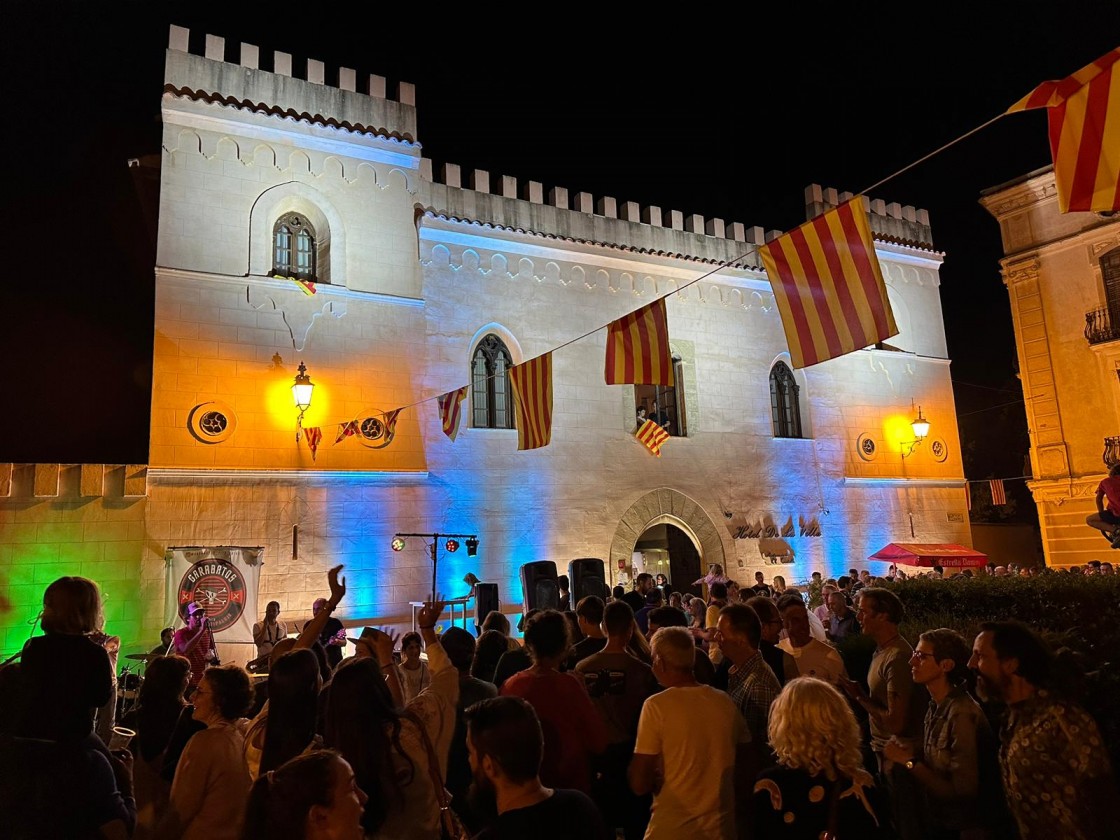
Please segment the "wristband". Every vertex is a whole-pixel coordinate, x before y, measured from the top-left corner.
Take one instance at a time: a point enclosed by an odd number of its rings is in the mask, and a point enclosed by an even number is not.
[[[423,630],[433,630],[436,625],[434,624],[432,625],[418,625],[418,629]]]

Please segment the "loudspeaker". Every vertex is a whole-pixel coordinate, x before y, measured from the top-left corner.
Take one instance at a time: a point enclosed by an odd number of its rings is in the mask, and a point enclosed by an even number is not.
[[[608,595],[604,560],[597,558],[580,558],[569,562],[568,575],[570,584],[571,602],[573,610],[582,598],[589,596],[597,596],[605,601]]]
[[[556,565],[551,561],[536,561],[522,565],[520,572],[524,612],[534,609],[559,609],[560,600]]]
[[[492,612],[500,611],[500,605],[498,595],[498,585],[494,583],[485,583],[481,582],[475,585],[475,623],[480,629],[486,617]]]

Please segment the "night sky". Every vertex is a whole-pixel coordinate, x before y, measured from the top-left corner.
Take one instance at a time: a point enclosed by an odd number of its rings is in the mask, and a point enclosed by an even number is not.
[[[8,2],[3,6],[5,99],[3,229],[9,257],[0,299],[6,410],[0,414],[0,462],[146,463],[153,311],[154,220],[125,161],[159,151],[159,112],[168,24],[190,27],[193,52],[207,33],[225,36],[230,60],[243,40],[273,51],[290,52],[299,76],[308,57],[326,62],[329,83],[340,65],[383,76],[416,84],[420,142],[437,169],[445,161],[551,186],[784,231],[804,222],[803,189],[812,183],[858,193],[989,120],[1044,80],[1066,76],[1120,44],[1120,3],[1106,2],[987,4],[867,4],[865,18],[849,3],[823,13],[806,3],[731,7],[629,6],[628,14],[604,14],[604,6],[537,7],[529,20],[473,16],[425,3],[386,13],[387,4],[253,4],[254,14],[227,11],[235,3],[187,13],[182,3],[137,2],[106,4]],[[945,253],[941,292],[968,478],[1021,474],[1026,439],[1009,306],[999,273],[1000,243],[997,223],[978,205],[980,191],[1050,164],[1044,112],[1011,115],[869,193],[873,197],[929,210],[935,247]],[[1015,12],[1016,19],[983,18],[988,5]],[[993,433],[1022,445],[983,443]]]

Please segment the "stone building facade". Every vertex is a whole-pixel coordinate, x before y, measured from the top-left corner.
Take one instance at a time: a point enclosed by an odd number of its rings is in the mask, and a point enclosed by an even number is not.
[[[1120,461],[1120,299],[1120,223],[1115,216],[1088,212],[1060,213],[1053,169],[1048,167],[984,192],[981,203],[999,223],[1003,242],[1002,276],[1009,293],[1029,430],[1032,479],[1028,483],[1037,505],[1046,561],[1049,566],[1079,565],[1093,559],[1110,559],[1109,546],[1098,532],[1084,525],[1086,516],[1096,511],[1094,496],[1110,465]]]
[[[164,618],[164,553],[169,546],[263,545],[261,600],[279,599],[289,620],[307,613],[330,565],[345,563],[350,590],[340,614],[348,623],[408,622],[408,604],[431,588],[431,557],[423,539],[391,551],[395,533],[477,533],[478,557],[439,552],[439,589],[460,595],[467,570],[496,583],[507,612],[520,609],[519,568],[529,561],[602,557],[614,584],[642,569],[639,546],[663,542],[677,577],[715,562],[743,581],[760,568],[799,581],[815,570],[837,575],[893,540],[970,543],[963,477],[939,292],[939,264],[926,212],[873,199],[868,210],[900,334],[884,344],[793,372],[779,316],[756,250],[774,231],[515,180],[426,159],[416,133],[415,91],[405,83],[391,100],[384,79],[339,68],[337,87],[325,85],[324,65],[309,60],[305,80],[291,76],[291,57],[277,52],[264,72],[257,47],[242,44],[240,66],[225,62],[223,39],[207,35],[205,55],[189,54],[187,31],[172,26],[164,90],[150,456],[142,505],[143,534],[132,550],[136,632],[152,636]],[[664,294],[678,379],[675,392],[661,396],[675,432],[657,459],[634,438],[635,409],[650,393],[602,383],[606,324]],[[487,364],[514,365],[554,349],[552,444],[518,452],[516,430],[508,427],[501,373],[487,380]],[[324,430],[316,456],[297,437],[290,385],[301,361],[317,388],[302,425]],[[454,443],[443,435],[434,397],[472,382],[484,370],[463,406],[463,425]],[[335,443],[338,424],[402,408],[392,442],[358,433]],[[813,185],[806,192],[807,219],[848,197]],[[18,515],[41,522],[66,500],[33,496]],[[919,406],[932,425],[929,437],[914,447],[910,423]],[[5,531],[19,505],[11,497],[0,510]],[[314,296],[280,273],[315,280]]]

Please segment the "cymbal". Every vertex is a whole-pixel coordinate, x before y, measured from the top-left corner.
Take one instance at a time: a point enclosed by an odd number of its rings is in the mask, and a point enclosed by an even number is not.
[[[127,654],[124,658],[138,661],[149,662],[159,656],[159,654],[145,653],[138,653],[134,654]]]

